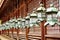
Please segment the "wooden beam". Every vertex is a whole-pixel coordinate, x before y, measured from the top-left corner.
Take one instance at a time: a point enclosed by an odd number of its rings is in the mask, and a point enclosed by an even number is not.
[[[45,20],[40,23],[41,29],[41,40],[45,40],[45,36],[44,33],[45,35],[44,30],[44,26]]]

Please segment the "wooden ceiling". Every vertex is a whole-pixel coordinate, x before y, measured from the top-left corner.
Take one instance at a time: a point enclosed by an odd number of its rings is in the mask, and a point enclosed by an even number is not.
[[[1,8],[0,9],[0,18],[4,16],[10,12],[12,12],[15,7],[16,9],[19,4],[21,0],[5,0]]]
[[[18,8],[21,3],[22,5],[23,1],[25,1],[26,3],[30,3],[28,2],[33,1],[31,0],[4,0],[4,2],[1,8],[0,9],[0,19],[6,15],[6,14],[10,14],[8,13],[14,11],[14,9],[16,9],[18,5]],[[19,3],[20,3],[20,4],[19,4]]]

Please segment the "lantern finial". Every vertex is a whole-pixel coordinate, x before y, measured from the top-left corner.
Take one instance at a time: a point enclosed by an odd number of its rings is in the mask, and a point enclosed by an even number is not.
[[[40,6],[40,7],[44,7],[43,3],[41,1]]]

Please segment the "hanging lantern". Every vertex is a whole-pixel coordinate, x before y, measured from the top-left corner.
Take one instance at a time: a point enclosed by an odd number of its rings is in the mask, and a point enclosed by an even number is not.
[[[25,19],[23,17],[21,21],[22,21],[22,25],[21,23],[23,29],[24,27],[25,29]]]
[[[10,20],[10,24],[11,28],[15,28],[16,27],[16,23],[15,23],[16,21],[16,17],[14,17],[14,18]]]
[[[30,16],[26,16],[28,17],[25,17],[25,25],[27,28],[30,27]]]
[[[5,26],[5,30],[10,29],[7,27],[9,26],[5,24],[4,28]]]
[[[14,23],[14,28],[18,28],[18,24],[17,26],[18,21],[16,19]]]
[[[11,19],[9,20],[10,26],[9,24],[10,28],[12,28],[13,22],[13,20]]]
[[[60,27],[60,10],[57,14],[57,17],[58,21],[57,23]]]
[[[18,18],[17,21],[19,22],[17,24],[20,29],[21,27],[21,22],[22,18]]]
[[[37,15],[35,11],[33,9],[33,11],[30,15],[30,27],[35,26],[35,25],[37,21]]]
[[[38,20],[41,21],[45,20],[46,16],[45,13],[46,9],[45,9],[43,4],[41,3],[39,8],[37,8],[37,9],[36,13],[37,11]]]
[[[47,22],[51,25],[54,25],[57,21],[57,14],[58,10],[55,8],[53,4],[50,4],[50,8],[47,8],[46,13],[47,18]]]
[[[8,22],[4,23],[6,24],[7,29],[10,29],[10,23]]]

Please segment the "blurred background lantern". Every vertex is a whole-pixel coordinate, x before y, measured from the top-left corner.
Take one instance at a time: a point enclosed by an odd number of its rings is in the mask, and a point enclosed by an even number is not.
[[[27,28],[30,27],[30,16],[26,16],[25,19],[25,25]]]
[[[35,25],[37,21],[37,13],[34,11],[37,9],[33,9],[33,11],[30,15],[30,27],[35,26]]]
[[[18,28],[17,22],[18,24],[17,18],[14,22],[14,28],[18,29],[16,28]]]
[[[25,28],[25,19],[23,17],[21,21],[23,22],[21,22],[22,26],[22,28]]]
[[[13,20],[12,17],[9,21],[10,25],[9,25],[11,29],[13,24]]]
[[[44,5],[41,3],[40,2],[40,6],[41,7],[37,8],[37,12],[36,10],[38,18],[38,22],[42,21],[46,19],[46,14],[45,16],[46,11],[45,13],[46,9],[45,10]]]
[[[4,24],[6,24],[7,29],[10,29],[10,23],[8,21]]]

